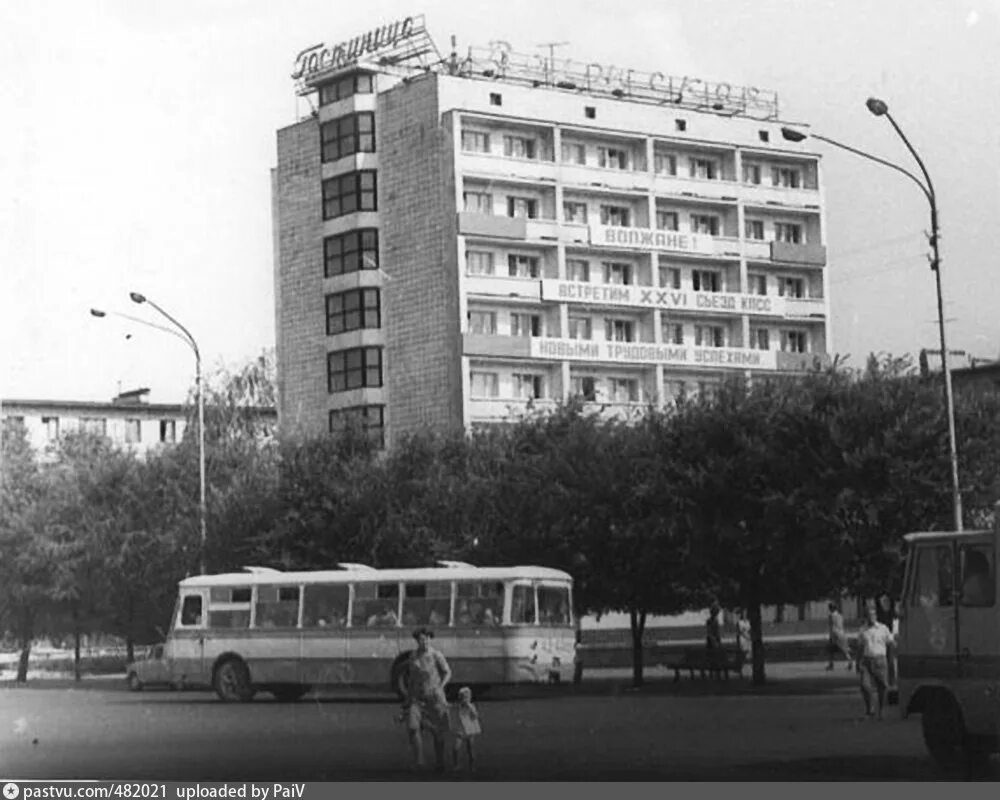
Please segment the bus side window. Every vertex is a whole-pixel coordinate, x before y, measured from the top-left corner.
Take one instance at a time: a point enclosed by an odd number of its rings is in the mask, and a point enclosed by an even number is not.
[[[502,583],[494,582],[461,582],[456,584],[455,625],[492,627],[501,623],[502,617],[504,588]]]
[[[303,615],[302,624],[303,628],[342,628],[346,627],[350,589],[347,584],[334,584],[332,585],[309,585],[304,588],[303,597]]]
[[[354,606],[352,612],[352,626],[373,628],[396,627],[398,623],[399,584],[395,583],[376,584],[366,583],[356,583],[355,588]]]
[[[404,626],[429,625],[433,627],[447,626],[449,622],[451,589],[450,583],[437,581],[430,583],[409,583],[404,585],[403,614],[402,621]]]
[[[258,586],[256,613],[256,627],[263,628],[294,628],[298,626],[299,597],[300,593],[298,586],[288,587]]]
[[[953,601],[952,549],[946,545],[942,546],[924,547],[917,550],[915,554],[916,562],[911,599],[911,605],[926,608],[951,606]]]
[[[565,625],[570,622],[569,607],[569,588],[539,585],[538,592],[539,620],[542,625]]]
[[[511,622],[515,624],[535,624],[535,596],[534,587],[529,585],[514,585],[512,593]]]
[[[181,613],[181,625],[186,626],[196,626],[201,624],[202,616],[202,599],[200,595],[189,595],[184,598]]]
[[[972,607],[992,607],[995,603],[995,583],[993,549],[989,544],[977,544],[962,546],[962,582],[961,605]]]

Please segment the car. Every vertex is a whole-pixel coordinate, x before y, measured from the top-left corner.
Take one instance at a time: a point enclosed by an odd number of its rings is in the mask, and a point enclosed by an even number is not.
[[[126,677],[128,688],[132,691],[140,691],[147,687],[159,686],[172,689],[177,688],[172,679],[170,661],[164,658],[164,644],[157,644],[151,648],[145,656],[137,658],[126,666]]]

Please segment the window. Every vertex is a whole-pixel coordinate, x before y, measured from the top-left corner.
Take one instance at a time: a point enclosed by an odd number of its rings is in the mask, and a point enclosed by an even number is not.
[[[523,313],[513,313],[510,318],[510,335],[514,336],[531,337],[537,337],[542,335],[542,324],[541,317],[538,315]]]
[[[755,240],[764,240],[764,220],[752,219],[747,218],[745,222],[744,234],[746,239]]]
[[[571,612],[569,598],[569,589],[562,587],[540,585],[537,589],[537,598],[539,621],[540,625],[568,625],[571,621]]]
[[[639,401],[639,389],[637,380],[630,378],[612,378],[610,381],[610,401],[617,403],[633,403]]]
[[[630,227],[630,209],[627,207],[603,205],[600,208],[600,220],[602,225],[625,227]]]
[[[719,219],[716,215],[696,214],[691,214],[691,232],[695,234],[703,234],[713,236],[719,235]]]
[[[671,323],[664,320],[661,324],[662,341],[666,344],[672,344],[679,345],[684,343],[684,338],[683,325],[678,323]]]
[[[176,420],[161,420],[159,424],[159,441],[162,443],[174,443],[176,440]]]
[[[802,353],[808,352],[806,332],[802,331],[785,330],[781,332],[781,348],[782,352]]]
[[[533,219],[537,218],[537,200],[532,198],[509,196],[507,199],[507,216],[514,218],[520,218]]]
[[[84,432],[100,436],[106,436],[106,430],[107,422],[105,418],[93,418],[85,417],[80,419],[80,427]]]
[[[488,133],[470,130],[463,130],[461,136],[462,150],[468,152],[490,153],[490,137]]]
[[[762,170],[760,164],[752,163],[744,163],[742,171],[743,173],[743,183],[758,185],[761,183]]]
[[[375,152],[374,112],[358,112],[322,123],[320,127],[321,145],[321,161],[327,163],[360,152]]]
[[[624,262],[602,262],[604,284],[628,285],[632,283],[632,264]]]
[[[670,288],[679,290],[681,287],[681,270],[676,267],[664,266],[660,265],[658,269],[659,273],[659,283],[662,288]]]
[[[589,282],[590,276],[588,260],[578,259],[566,259],[567,280],[581,282]]]
[[[765,274],[755,273],[748,273],[748,293],[763,296],[767,295],[767,278]]]
[[[42,424],[45,430],[45,437],[47,442],[53,443],[57,441],[59,437],[59,427],[60,423],[58,417],[50,416],[46,417],[42,416]]]
[[[365,269],[379,269],[379,245],[378,230],[373,228],[352,230],[346,233],[324,239],[324,276],[328,277],[355,272]]]
[[[689,162],[689,173],[691,178],[706,180],[717,180],[719,177],[718,163],[713,159],[701,158],[691,158]]]
[[[805,282],[803,278],[789,277],[782,277],[778,279],[778,294],[783,297],[802,298],[806,297],[805,290]]]
[[[962,587],[960,602],[963,607],[991,607],[995,605],[996,597],[993,547],[990,543],[962,545],[960,553],[962,566]]]
[[[490,105],[501,106],[502,104],[502,95],[499,93],[490,93]]]
[[[352,96],[356,94],[369,94],[374,93],[374,76],[370,74],[357,74],[344,77],[336,81],[323,85],[319,89],[319,104],[323,106]]]
[[[329,416],[329,429],[331,434],[341,434],[350,429],[357,429],[379,448],[384,447],[384,405],[363,405],[331,410]]]
[[[535,597],[534,588],[530,585],[519,585],[514,586],[512,591],[511,614],[511,624],[535,624],[536,620]]]
[[[661,153],[658,152],[654,154],[654,170],[656,174],[660,174],[676,176],[677,172],[677,158],[675,154]]]
[[[362,347],[328,353],[328,392],[333,393],[366,387],[379,387],[383,386],[382,367],[382,347]]]
[[[790,188],[800,188],[802,184],[800,171],[798,169],[785,167],[774,167],[772,170],[772,184],[777,187]]]
[[[694,291],[711,292],[718,292],[722,291],[722,273],[712,270],[692,270],[692,287]]]
[[[308,628],[327,627],[338,628],[346,627],[348,614],[350,587],[346,584],[334,584],[330,585],[310,585],[303,588],[303,599],[302,628]]]
[[[596,400],[596,379],[591,376],[571,376],[571,391],[572,395],[581,397],[585,400],[590,401]]]
[[[686,120],[682,119],[675,119],[675,129],[681,132],[686,131]]]
[[[590,317],[580,317],[568,316],[568,338],[573,339],[590,340],[592,337],[592,323]]]
[[[470,371],[470,394],[472,397],[487,398],[493,398],[499,396],[499,378],[498,374],[493,372]]]
[[[467,274],[472,275],[480,275],[491,276],[495,274],[495,264],[494,253],[486,251],[466,251],[466,262]]]
[[[469,332],[474,334],[491,335],[496,334],[496,313],[485,311],[468,311]]]
[[[596,118],[596,108],[592,106],[585,106],[584,111],[586,118],[591,119]]]
[[[629,154],[627,150],[621,148],[609,147],[598,147],[598,163],[600,167],[622,170],[627,170],[629,167]]]
[[[725,328],[721,326],[699,325],[695,325],[694,329],[695,337],[695,345],[702,347],[725,347]]]
[[[463,203],[464,211],[473,213],[488,214],[493,214],[493,199],[491,194],[486,192],[467,191],[463,193]]]
[[[544,376],[539,374],[524,374],[516,373],[512,375],[514,397],[526,399],[537,399],[545,397],[544,384]]]
[[[563,205],[564,219],[567,222],[583,224],[587,224],[587,204],[582,202],[568,201],[564,201]]]
[[[615,319],[607,319],[605,322],[605,340],[610,341],[632,342],[635,340],[634,322],[629,320]]]
[[[535,140],[531,138],[525,137],[506,135],[504,138],[504,155],[508,157],[527,159],[535,159],[537,150]]]
[[[180,626],[200,626],[202,623],[202,597],[199,595],[186,595],[182,602],[180,617]]]
[[[252,589],[248,586],[243,587],[211,587],[210,592],[210,604],[208,612],[208,623],[210,627],[217,628],[234,629],[249,628],[250,622]]]
[[[510,277],[539,278],[539,259],[535,256],[531,256],[515,254],[510,254],[508,257],[508,274]]]
[[[498,625],[502,622],[504,594],[504,585],[498,582],[456,582],[455,625],[476,625],[489,626]]]
[[[769,141],[769,131],[763,130],[759,130],[758,133],[760,141],[767,142]]]
[[[125,419],[125,439],[126,443],[141,443],[141,420],[137,419]]]
[[[561,161],[568,163],[581,164],[586,164],[586,150],[585,145],[577,143],[563,142],[561,146]]]
[[[923,607],[948,607],[953,606],[954,582],[953,555],[951,545],[919,547],[916,554],[916,564],[910,603],[914,606]]]
[[[300,591],[299,586],[280,587],[276,586],[259,586],[257,590],[257,599],[255,613],[255,628],[298,628]]]
[[[451,591],[451,582],[436,581],[427,583],[416,583],[404,584],[403,607],[402,622],[404,626],[414,626],[427,625],[435,627],[446,626],[450,623]]]
[[[765,328],[758,328],[750,327],[750,338],[749,345],[750,349],[763,350],[769,350],[769,330]]]
[[[351,617],[352,627],[384,628],[394,628],[399,626],[399,583],[357,583],[354,587],[354,600]]]
[[[326,295],[327,335],[333,335],[349,331],[366,328],[377,328],[381,327],[380,302],[380,290],[376,288],[366,288]]]
[[[679,216],[677,212],[673,211],[666,211],[656,210],[656,227],[662,230],[675,231],[679,231]]]
[[[359,211],[377,211],[376,174],[374,170],[361,170],[325,180],[322,185],[323,219],[328,220]]]
[[[789,223],[775,222],[775,240],[781,242],[786,242],[794,244],[799,244],[803,242],[802,229],[801,225],[796,223]]]

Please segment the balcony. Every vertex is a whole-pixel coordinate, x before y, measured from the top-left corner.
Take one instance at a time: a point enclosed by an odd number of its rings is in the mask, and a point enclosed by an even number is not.
[[[461,151],[458,160],[458,167],[463,175],[480,175],[495,180],[509,179],[513,181],[529,183],[555,183],[557,174],[556,162],[533,159],[519,159],[490,154]]]
[[[745,204],[766,207],[779,207],[803,209],[810,208],[818,211],[820,203],[820,197],[818,189],[776,187],[771,185],[757,184],[741,184],[738,189],[739,193]]]
[[[665,197],[669,196],[720,203],[735,203],[740,195],[740,185],[732,181],[699,179],[661,174],[654,176],[652,185],[654,193],[658,196]]]
[[[787,242],[771,241],[770,245],[772,261],[793,263],[803,265],[822,267],[826,265],[826,247],[818,244],[795,244]]]
[[[826,301],[822,298],[785,298],[785,315],[787,318],[806,319],[825,319],[828,313]]]
[[[540,398],[531,400],[519,398],[472,398],[468,401],[470,418],[468,423],[497,422],[511,421],[534,414],[543,414],[552,412],[556,407],[558,401],[547,398]]]
[[[776,368],[781,371],[801,372],[823,370],[831,365],[831,357],[825,353],[794,353],[777,351],[776,356]]]
[[[469,212],[458,212],[458,230],[461,235],[477,237],[496,238],[524,241],[526,237],[526,220],[504,216]]]
[[[527,337],[515,336],[503,336],[492,334],[481,334],[465,333],[463,337],[463,354],[467,356],[483,357],[484,356],[506,358],[531,358],[531,339]]]
[[[558,165],[557,176],[566,188],[577,188],[594,191],[604,191],[648,194],[650,183],[650,174],[644,171],[620,170],[580,165],[563,162]]]
[[[536,279],[474,275],[466,276],[465,287],[467,294],[521,299],[535,301],[541,301],[540,281]]]

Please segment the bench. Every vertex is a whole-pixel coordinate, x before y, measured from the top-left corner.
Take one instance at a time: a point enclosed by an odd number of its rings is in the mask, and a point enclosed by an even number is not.
[[[703,680],[707,676],[728,680],[730,672],[743,677],[743,668],[746,661],[745,655],[741,650],[731,649],[723,649],[710,652],[706,649],[686,650],[679,659],[664,666],[674,671],[674,682],[680,681],[681,672],[686,670],[691,678],[698,672]]]

